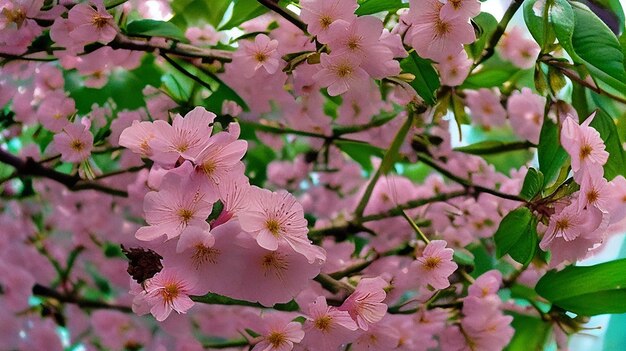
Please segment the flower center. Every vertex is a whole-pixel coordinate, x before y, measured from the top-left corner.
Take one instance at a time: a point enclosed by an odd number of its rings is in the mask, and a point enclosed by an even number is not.
[[[184,208],[180,208],[177,213],[181,221],[186,225],[193,217],[194,213],[192,210]]]
[[[97,13],[93,15],[91,21],[92,25],[99,29],[101,29],[107,25],[109,20],[110,19]]]
[[[208,262],[212,264],[217,264],[217,259],[221,252],[217,249],[207,247],[201,244],[197,244],[195,247],[195,251],[192,256],[192,260],[196,269],[197,269],[202,265]]]
[[[439,18],[435,23],[435,33],[439,36],[443,36],[449,33],[450,31],[450,27],[448,22],[443,21]]]
[[[268,57],[265,53],[261,52],[256,52],[254,56],[255,60],[259,62],[260,63],[264,63],[267,59]]]
[[[328,315],[325,315],[315,319],[314,324],[315,328],[325,332],[329,330],[332,322],[332,317]]]
[[[568,218],[563,218],[556,221],[555,227],[556,231],[558,231],[562,232],[566,230],[570,227],[570,223]]]
[[[180,292],[178,285],[175,283],[169,283],[165,285],[161,291],[161,295],[165,303],[170,303],[175,299],[177,298]]]
[[[336,73],[338,77],[343,78],[350,76],[352,73],[352,68],[350,65],[346,64],[340,64],[336,69]]]
[[[2,12],[6,18],[8,23],[15,23],[19,30],[26,18],[26,13],[20,8],[18,8],[13,10],[7,9],[3,9]]]
[[[284,271],[286,271],[289,265],[289,264],[283,256],[279,254],[273,251],[262,257],[262,261],[261,263],[265,274],[263,275],[267,276],[267,274],[271,272],[274,273],[277,278],[282,279],[283,277]]]
[[[268,219],[265,224],[266,228],[271,234],[277,238],[280,236],[281,226],[279,222],[277,220],[273,219]]]
[[[591,146],[588,144],[586,144],[581,147],[579,155],[580,160],[583,160],[589,156],[590,156],[593,150]]]
[[[353,51],[354,51],[360,48],[360,38],[356,37],[352,37],[348,40],[347,44],[348,48]]]
[[[267,340],[274,348],[278,348],[282,346],[286,341],[286,336],[282,333],[278,332],[274,331],[276,332],[272,332],[268,335]]]
[[[432,270],[436,269],[441,261],[441,258],[439,257],[427,257],[424,263],[424,267],[428,270]]]
[[[324,29],[328,29],[330,25],[331,25],[333,21],[331,17],[327,15],[322,15],[319,20],[320,26]]]
[[[83,142],[82,141],[78,139],[75,139],[71,142],[70,146],[72,149],[78,152],[82,151],[83,150],[85,146]]]
[[[599,198],[599,194],[600,195],[597,189],[592,189],[586,193],[586,198],[589,204],[593,204],[597,202]]]

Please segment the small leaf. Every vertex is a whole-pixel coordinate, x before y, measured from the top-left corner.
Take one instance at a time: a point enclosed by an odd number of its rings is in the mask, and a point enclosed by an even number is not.
[[[356,15],[359,16],[369,15],[385,11],[385,12],[392,11],[394,12],[402,8],[406,8],[410,5],[407,3],[403,3],[402,0],[366,0],[360,4],[358,8],[355,12]]]
[[[466,249],[463,248],[459,249],[455,249],[454,251],[453,258],[454,262],[458,263],[459,265],[470,266],[474,267],[474,255],[469,251]]]
[[[427,60],[420,57],[413,51],[408,57],[403,59],[400,64],[403,71],[414,75],[415,79],[409,83],[428,105],[434,105],[435,101],[436,101],[435,92],[440,86],[439,78],[430,60]]]
[[[226,30],[238,26],[243,23],[253,18],[255,18],[269,11],[268,9],[255,0],[233,0],[234,3],[231,17],[227,22],[219,27],[219,30]]]
[[[626,313],[626,265],[626,259],[621,259],[592,266],[582,267],[570,266],[558,272],[553,270],[540,279],[535,288],[538,294],[559,307],[580,315],[590,316],[611,313]]]
[[[129,23],[126,28],[127,34],[132,35],[149,37],[154,36],[176,39],[182,41],[187,41],[181,29],[171,22],[167,22],[147,19],[136,20]]]
[[[363,143],[351,141],[346,141],[340,140],[335,143],[338,148],[344,152],[363,167],[364,170],[368,171],[372,171],[373,167],[371,161],[371,157],[377,157],[383,159],[385,152],[383,149],[379,148],[367,143]]]
[[[494,235],[496,246],[497,257],[500,258],[508,253],[514,260],[525,265],[531,261],[535,253],[537,244],[536,221],[530,210],[526,207],[521,207],[512,211],[503,218],[498,229]]]
[[[529,200],[533,199],[536,195],[540,193],[543,188],[544,180],[543,173],[533,168],[530,168],[527,173],[521,190],[520,195],[523,199]]]
[[[474,155],[487,155],[527,149],[534,145],[528,142],[512,141],[511,142],[487,140],[488,141],[483,141],[469,145],[455,148],[453,150]]]
[[[547,118],[546,117],[540,135],[540,139],[538,147],[538,153],[539,169],[544,175],[544,180],[545,184],[550,184],[554,179],[558,173],[561,167],[567,159],[568,155],[559,142],[559,134],[557,125]]]
[[[486,12],[482,12],[471,20],[479,27],[481,33],[479,37],[476,42],[472,43],[469,47],[473,58],[478,58],[482,53],[487,42],[497,28],[498,22],[494,17],[494,16]]]

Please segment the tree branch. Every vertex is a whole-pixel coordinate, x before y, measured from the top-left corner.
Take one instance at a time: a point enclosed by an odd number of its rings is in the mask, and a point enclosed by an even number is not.
[[[29,157],[24,160],[4,150],[0,150],[0,162],[10,165],[15,168],[18,176],[37,176],[53,180],[64,185],[70,190],[74,191],[85,190],[95,190],[117,196],[124,197],[128,196],[126,191],[111,188],[99,183],[87,181],[82,181],[77,174],[73,175],[66,174],[44,166]]]
[[[275,12],[290,22],[300,29],[306,34],[308,34],[307,25],[295,14],[287,9],[280,7],[277,1],[271,0],[258,0],[259,3],[271,10]]]
[[[39,284],[35,284],[32,289],[33,294],[37,296],[53,298],[62,303],[68,303],[77,305],[78,307],[92,309],[105,309],[116,310],[121,312],[130,313],[132,312],[132,308],[128,306],[110,304],[100,301],[82,298],[70,295],[62,294],[48,287],[43,286]]]

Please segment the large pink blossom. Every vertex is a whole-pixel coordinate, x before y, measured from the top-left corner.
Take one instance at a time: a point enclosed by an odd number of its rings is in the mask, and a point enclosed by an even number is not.
[[[302,206],[292,195],[285,191],[277,192],[256,188],[249,190],[250,203],[249,207],[238,215],[243,230],[253,235],[260,246],[269,250],[276,250],[280,243],[286,243],[295,251],[305,256],[309,262],[325,259],[325,255],[319,247],[312,245],[307,236],[308,229]]]
[[[354,340],[355,330],[357,330],[357,326],[347,311],[341,311],[334,307],[328,306],[326,300],[323,296],[318,296],[314,302],[309,304],[309,311],[307,320],[304,324],[305,337],[301,343],[306,346],[312,351],[336,350],[341,344],[346,344]]]
[[[54,146],[61,154],[61,159],[66,162],[70,162],[77,163],[86,160],[91,155],[91,151],[93,147],[93,136],[88,127],[78,121],[67,125],[63,129],[63,131],[55,135],[53,140]]]
[[[511,125],[515,133],[521,137],[535,144],[539,143],[539,137],[544,118],[544,110],[546,101],[545,97],[534,94],[529,88],[525,87],[520,92],[516,91],[508,99],[507,109]]]
[[[377,277],[375,278],[364,278],[360,281],[355,290],[344,302],[338,310],[347,311],[360,329],[367,331],[370,325],[379,321],[385,316],[387,309],[387,305],[382,302],[386,296],[385,288],[389,284],[381,278]]]
[[[302,7],[300,16],[307,25],[307,29],[312,35],[316,35],[319,42],[327,44],[328,36],[331,35],[330,27],[332,23],[338,20],[343,20],[349,22],[353,21],[356,17],[354,12],[358,6],[356,0],[303,0],[299,3]]]
[[[451,248],[446,248],[446,241],[440,240],[433,240],[424,249],[420,257],[417,257],[416,261],[412,264],[412,268],[416,271],[418,277],[423,285],[428,284],[437,289],[444,289],[450,285],[448,278],[457,268],[457,264],[451,260],[454,252]]]

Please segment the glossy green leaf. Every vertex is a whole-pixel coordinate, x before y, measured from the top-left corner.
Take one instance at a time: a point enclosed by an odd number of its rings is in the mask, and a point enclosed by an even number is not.
[[[496,251],[498,259],[508,253],[514,260],[523,264],[528,264],[535,254],[537,243],[536,220],[531,211],[526,207],[519,207],[508,214],[503,218],[498,229],[494,235],[494,239],[496,244]]]
[[[255,0],[234,0],[232,15],[228,21],[219,27],[220,30],[224,30],[233,28],[249,20],[257,17],[269,11],[268,9]]]
[[[527,142],[513,141],[503,141],[487,140],[465,146],[459,147],[454,148],[455,151],[476,155],[486,155],[502,153],[511,151],[522,150],[526,149],[532,146],[532,144]]]
[[[542,191],[544,183],[544,178],[542,173],[531,167],[526,174],[520,194],[520,196],[527,200],[531,200],[538,194]]]
[[[427,60],[420,57],[413,51],[409,56],[403,59],[400,64],[403,71],[414,75],[415,79],[409,83],[424,100],[428,105],[434,105],[436,100],[435,91],[439,88],[440,84],[439,78],[430,60]]]
[[[544,47],[547,40],[545,23],[543,18],[544,14],[544,8],[541,4],[541,0],[529,0],[524,2],[523,7],[523,14],[524,20],[529,31],[537,43],[542,47]]]
[[[471,54],[473,58],[477,58],[481,55],[486,44],[496,29],[499,22],[490,14],[486,12],[482,12],[471,20],[478,26],[480,33],[476,41],[469,46]]]
[[[357,16],[369,15],[385,11],[392,11],[394,12],[402,8],[406,8],[410,5],[407,3],[403,3],[402,0],[366,0],[360,4],[355,12]]]
[[[487,88],[499,86],[508,81],[514,80],[517,73],[522,71],[521,69],[515,66],[511,62],[501,59],[498,54],[493,54],[495,55],[482,64],[482,68],[468,77],[461,86],[462,89],[472,89]]]
[[[592,266],[582,267],[570,266],[558,272],[553,270],[540,279],[535,288],[538,294],[559,307],[577,314],[589,316],[601,314],[616,313],[626,313],[626,264],[626,259],[621,259]]]
[[[518,351],[543,350],[550,332],[550,323],[539,318],[523,314],[511,313],[514,318],[511,326],[515,329],[515,333],[512,339],[504,350],[507,351]]]
[[[560,144],[558,126],[550,120],[546,118],[542,127],[538,149],[538,153],[539,169],[544,175],[545,184],[550,184],[554,179],[558,173],[562,165],[564,164],[568,157],[567,153]]]
[[[218,27],[232,0],[175,0],[171,2],[171,6],[175,14],[175,16],[169,21],[181,27],[185,28],[192,26],[200,26],[204,24],[210,24],[214,27]]]
[[[335,143],[339,149],[346,153],[350,157],[357,162],[367,171],[372,171],[373,167],[371,160],[372,157],[383,158],[385,153],[386,152],[382,149],[374,146],[367,143],[363,143],[357,142],[340,140]]]
[[[147,19],[142,20],[131,21],[127,26],[126,29],[127,34],[132,35],[149,37],[154,36],[169,38],[185,41],[187,40],[184,35],[181,29],[171,22],[167,22]]]
[[[624,68],[624,55],[618,39],[604,23],[592,12],[585,6],[576,2],[569,4],[564,0],[560,0],[562,15],[554,18],[555,28],[560,43],[572,58],[575,63],[583,64],[601,87],[626,97],[626,72]],[[562,25],[556,25],[565,21],[569,13],[567,7],[571,7],[574,18],[574,29],[569,42]]]

